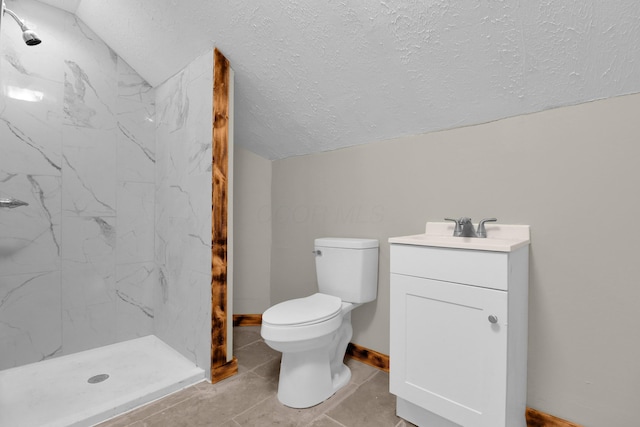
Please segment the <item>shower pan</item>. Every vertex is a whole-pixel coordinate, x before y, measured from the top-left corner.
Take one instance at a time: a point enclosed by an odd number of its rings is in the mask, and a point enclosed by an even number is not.
[[[0,371],[0,426],[41,427],[84,427],[96,424],[171,393],[204,380],[203,371],[155,336],[149,336],[14,368]]]

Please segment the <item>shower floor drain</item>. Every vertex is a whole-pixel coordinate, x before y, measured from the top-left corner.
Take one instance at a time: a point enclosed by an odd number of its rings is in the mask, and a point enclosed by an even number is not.
[[[110,375],[106,374],[98,374],[100,375],[96,375],[89,378],[87,382],[91,384],[94,384],[102,382],[108,379]]]

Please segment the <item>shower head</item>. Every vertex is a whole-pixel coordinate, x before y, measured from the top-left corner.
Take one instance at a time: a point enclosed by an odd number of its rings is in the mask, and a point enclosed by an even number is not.
[[[2,14],[8,13],[18,24],[23,32],[23,39],[27,45],[32,46],[40,44],[41,40],[34,31],[27,27],[23,20],[18,17],[14,12],[6,8],[4,0],[2,2]]]
[[[37,45],[41,43],[41,40],[33,30],[27,29],[23,31],[23,36],[22,34],[23,39],[27,45],[32,46]]]

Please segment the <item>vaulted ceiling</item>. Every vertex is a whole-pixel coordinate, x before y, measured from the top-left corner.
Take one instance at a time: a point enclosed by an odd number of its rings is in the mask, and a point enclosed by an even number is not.
[[[325,0],[231,0],[40,0],[75,13],[153,86],[161,83],[206,50],[216,45],[231,62],[236,81],[235,136],[238,144],[266,158],[277,159],[414,134],[480,123],[517,115],[640,91],[640,0],[601,1],[597,0]]]

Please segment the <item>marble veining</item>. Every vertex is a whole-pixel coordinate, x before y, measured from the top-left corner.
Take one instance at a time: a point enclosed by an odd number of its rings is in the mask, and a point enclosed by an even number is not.
[[[60,209],[61,193],[61,180],[59,176],[36,175],[0,172],[3,182],[1,190],[3,194],[19,198],[29,205],[14,209],[3,209],[0,216],[0,276],[27,273],[35,273],[60,269],[61,215]]]
[[[60,255],[60,244],[56,235],[56,230],[55,232],[56,225],[54,222],[53,216],[48,207],[46,201],[45,193],[42,187],[34,176],[30,175],[27,175],[27,178],[31,184],[32,188],[32,192],[37,195],[37,199],[49,223],[49,230],[51,234],[52,240],[55,245],[57,249],[57,254]]]
[[[115,217],[100,217],[64,216],[62,220],[62,231],[65,237],[65,244],[62,249],[62,258],[65,260],[84,263],[97,263],[104,262],[106,256],[115,257],[116,244]]]
[[[117,200],[118,208],[116,218],[118,229],[116,259],[118,264],[122,264],[151,261],[154,259],[154,196],[155,188],[154,183],[124,182],[118,183]]]
[[[16,366],[154,333],[153,302],[159,279],[154,264],[155,144],[155,90],[80,20],[73,15],[32,0],[21,0],[20,5],[37,26],[44,40],[37,48],[26,48],[17,31],[2,25],[0,39],[0,85],[3,95],[0,99],[0,193],[26,201],[28,206],[0,212],[0,369]]]
[[[99,95],[91,83],[89,76],[85,73],[79,65],[72,61],[65,61],[71,73],[65,73],[65,109],[66,117],[71,124],[79,126],[93,127],[92,121],[97,111],[86,103],[85,99],[87,88],[89,88],[99,100]]]
[[[64,175],[68,176],[73,175],[78,185],[83,189],[86,195],[84,199],[73,197],[83,193],[77,190],[71,195],[65,199],[67,210],[80,214],[87,213],[89,209],[87,206],[89,203],[94,202],[101,206],[99,206],[93,210],[102,213],[113,214],[115,210],[113,202],[108,203],[102,200],[100,196],[94,191],[86,180],[84,174],[79,172],[74,166],[67,156],[63,156],[66,167],[70,170]]]
[[[182,71],[159,87],[158,90],[158,98],[160,101],[156,104],[159,117],[159,126],[167,126],[169,134],[175,132],[183,128],[189,114],[189,100],[187,93],[184,87],[187,83],[188,75],[187,71]]]
[[[211,140],[213,52],[208,51],[166,82],[153,88],[80,20],[65,12],[31,0],[19,0],[46,38],[37,50],[26,49],[18,36],[2,27],[0,50],[0,86],[24,89],[33,102],[6,96],[0,98],[0,190],[29,203],[26,207],[3,212],[0,221],[0,311],[0,369],[53,357],[154,333],[190,359],[208,369],[210,325]]]
[[[27,363],[37,362],[58,355],[62,353],[62,326],[60,322],[60,275],[58,271],[0,276],[0,336],[0,370]],[[35,313],[32,307],[38,307]]]
[[[166,304],[168,301],[169,296],[167,279],[163,269],[161,268],[159,269],[160,281],[160,286],[162,302]]]
[[[92,217],[92,220],[99,226],[101,234],[104,238],[105,242],[111,246],[111,247],[115,247],[115,232],[114,227],[106,222],[103,218],[97,217]]]
[[[213,51],[200,56],[180,72],[156,88],[156,109],[157,113],[156,150],[155,259],[158,267],[159,291],[155,298],[154,310],[156,334],[194,362],[205,364],[207,370],[211,343],[201,337],[210,336],[211,310],[210,304],[211,220],[211,150],[212,98],[201,94],[212,94]],[[185,306],[192,308],[188,312],[179,308]]]
[[[25,75],[29,75],[31,74],[24,66],[21,62],[19,57],[15,51],[12,50],[7,52],[4,56],[6,62],[10,64],[15,70],[21,74]]]
[[[154,317],[152,308],[148,307],[137,301],[128,295],[121,291],[116,291],[116,295],[123,301],[126,303],[138,308],[145,315],[150,318]]]
[[[153,103],[138,102],[130,97],[118,98],[117,113],[117,145],[116,149],[117,167],[117,181],[132,181],[153,183],[155,179],[156,157],[155,132],[155,108]]]
[[[118,97],[127,99],[141,103],[146,103],[155,104],[155,91],[149,83],[148,83],[122,59],[118,57]]]
[[[102,40],[101,40],[74,14],[68,15],[72,20],[72,24],[73,28],[79,32],[83,39],[89,41],[102,43]]]
[[[11,288],[1,297],[0,302],[0,307],[1,307],[10,300],[13,294],[18,291],[22,288],[27,285],[32,281],[44,275],[44,273],[36,276],[28,277],[22,282],[16,283],[18,284]]]
[[[20,129],[12,124],[10,121],[4,118],[0,118],[0,122],[1,121],[5,123],[6,127],[16,139],[22,142],[30,148],[34,150],[52,167],[57,171],[61,171],[61,166],[54,161],[45,153],[43,148],[36,143]]]
[[[125,125],[118,121],[118,127],[122,134],[123,135],[137,147],[141,150],[143,154],[147,157],[150,162],[155,163],[154,153],[146,147],[142,145],[142,143],[137,140],[135,135],[128,130]]]

